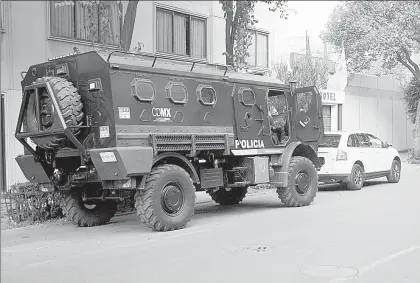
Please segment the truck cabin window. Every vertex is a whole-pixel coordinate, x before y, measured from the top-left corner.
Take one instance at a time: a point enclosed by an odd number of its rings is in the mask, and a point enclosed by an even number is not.
[[[267,100],[268,108],[268,117],[270,125],[271,135],[272,140],[275,145],[280,145],[286,143],[289,138],[289,126],[287,114],[287,104],[286,97],[283,91],[275,90],[270,90],[268,94],[268,102]]]

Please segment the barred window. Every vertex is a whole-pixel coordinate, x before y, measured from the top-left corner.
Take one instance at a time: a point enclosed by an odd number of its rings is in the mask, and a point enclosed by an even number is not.
[[[247,88],[241,88],[239,92],[240,97],[239,98],[240,102],[245,106],[251,106],[255,105],[256,99],[255,94],[251,89]]]
[[[216,92],[215,91],[212,86],[208,85],[199,85],[197,89],[198,100],[204,105],[209,106],[213,106],[216,104],[217,100]]]
[[[166,87],[167,98],[173,103],[176,104],[183,104],[187,103],[188,99],[188,93],[187,89],[184,85],[183,83],[173,82],[169,82]]]

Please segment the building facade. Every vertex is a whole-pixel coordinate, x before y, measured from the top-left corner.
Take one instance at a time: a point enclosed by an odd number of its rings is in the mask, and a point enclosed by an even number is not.
[[[109,48],[116,47],[120,41],[123,24],[120,15],[124,15],[127,9],[127,0],[120,4],[116,1],[103,1],[107,8],[107,17],[100,17],[98,5],[88,8],[75,1],[73,5],[59,5],[53,1],[0,1],[2,9],[1,34],[1,100],[0,124],[1,122],[0,155],[1,164],[0,176],[2,181],[0,185],[4,189],[17,182],[26,181],[14,158],[23,152],[23,146],[13,138],[21,102],[21,72],[27,70],[29,66],[60,55],[72,53],[75,46],[82,52],[101,49],[99,42],[106,42]],[[156,54],[163,57],[221,64],[225,63],[225,22],[219,1],[139,1],[137,8],[131,48],[141,46],[142,51]],[[269,69],[271,60],[270,31],[255,26],[252,37],[253,43],[249,50],[248,63],[259,68]],[[92,27],[93,32],[87,32],[87,26]]]
[[[107,7],[105,19],[100,16],[99,7],[83,7],[76,1],[71,5],[62,6],[52,1],[0,1],[2,9],[1,34],[1,60],[0,141],[0,173],[2,190],[25,179],[14,158],[23,152],[23,146],[13,138],[21,102],[21,72],[27,70],[30,65],[45,61],[50,58],[72,53],[75,46],[82,52],[101,49],[99,42],[106,42],[109,48],[116,48],[121,38],[123,23],[120,15],[124,15],[127,9],[127,2],[103,1]],[[137,6],[136,17],[132,39],[131,48],[140,46],[142,51],[156,54],[163,57],[221,64],[225,63],[225,22],[219,1],[140,1]],[[352,84],[345,90],[329,88],[323,92],[323,98],[325,123],[328,130],[363,128],[365,124],[359,121],[373,119],[368,113],[375,110],[375,121],[379,121],[382,114],[377,110],[382,104],[389,108],[389,102],[378,102],[374,104],[371,96],[362,96],[373,93],[355,89]],[[258,68],[271,69],[273,59],[278,57],[282,50],[289,48],[288,42],[278,38],[280,20],[277,15],[271,14],[253,28],[252,39],[253,43],[249,49],[248,63]],[[392,99],[394,115],[392,119],[392,135],[387,131],[381,135],[392,141],[402,149],[409,147],[409,131],[401,104],[395,94]],[[382,121],[368,124],[374,129],[373,125],[379,126]],[[87,25],[97,32],[87,33]],[[402,128],[407,128],[404,135],[400,132]],[[259,19],[259,7],[255,15]],[[358,119],[354,117],[354,113],[359,113]],[[381,124],[381,132],[386,128]],[[373,109],[367,111],[366,106]]]

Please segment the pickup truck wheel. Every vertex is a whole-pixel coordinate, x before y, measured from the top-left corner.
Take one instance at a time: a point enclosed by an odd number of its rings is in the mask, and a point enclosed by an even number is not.
[[[61,200],[61,207],[64,215],[71,221],[77,225],[81,227],[89,227],[103,225],[109,222],[112,217],[114,216],[117,211],[117,202],[111,200],[88,202],[83,202],[81,192],[76,191],[68,193],[64,193],[64,194]]]
[[[387,177],[388,182],[393,183],[398,183],[400,179],[401,173],[401,165],[400,161],[396,160],[393,160],[390,172],[388,176]]]
[[[72,83],[63,78],[53,77],[43,77],[36,80],[36,83],[45,82],[49,83],[57,99],[58,104],[63,115],[64,121],[68,127],[81,125],[84,114],[82,111],[83,106],[80,95]],[[47,131],[51,130],[52,131],[61,128],[61,123],[58,116],[57,111],[54,106],[51,98],[45,89],[40,93],[39,100],[40,104],[39,107],[41,121],[37,121],[36,110],[35,96],[31,95],[29,99],[28,106],[26,110],[26,116],[24,120],[24,125],[28,132],[33,133],[38,132],[38,126],[40,125],[42,130]],[[58,149],[63,147],[66,139],[65,135],[50,135],[48,136],[32,138],[32,141],[41,148],[46,149]],[[68,128],[76,137],[80,132],[80,130],[73,128]]]
[[[220,190],[214,191],[215,192],[212,191],[206,192],[211,196],[212,200],[221,205],[230,205],[239,204],[245,197],[247,192],[247,188],[233,188],[229,191],[227,191],[223,188],[218,189]]]
[[[307,158],[298,156],[294,156],[291,160],[289,167],[288,176],[288,186],[286,187],[277,188],[278,197],[281,199],[282,203],[289,207],[295,207],[306,206],[310,205],[313,201],[316,195],[318,189],[317,172],[315,167],[313,163]]]
[[[173,165],[161,165],[152,169],[152,171],[146,178],[145,186],[144,190],[138,191],[135,195],[137,213],[140,217],[141,221],[151,228],[156,231],[161,231],[165,232],[184,228],[191,219],[194,213],[195,205],[195,189],[192,180],[187,172],[179,166]]]
[[[348,181],[345,183],[347,188],[350,190],[359,190],[363,187],[364,181],[364,171],[362,167],[358,164],[354,164],[350,175],[349,177],[349,181]]]

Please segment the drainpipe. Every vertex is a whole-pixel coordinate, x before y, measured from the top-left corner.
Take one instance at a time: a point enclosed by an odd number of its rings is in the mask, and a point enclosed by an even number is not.
[[[6,191],[6,174],[5,147],[5,140],[4,123],[5,125],[4,118],[4,96],[2,92],[1,91],[2,87],[1,86],[1,79],[0,81],[0,188],[2,192]],[[1,45],[2,46],[3,33],[0,30],[0,55],[2,51]],[[2,5],[0,5],[0,22],[1,24],[3,20],[2,17],[3,13],[2,9]],[[0,67],[0,79],[1,77],[1,65]]]
[[[5,141],[4,116],[4,101],[5,101],[3,92],[0,95],[0,183],[1,191],[5,192],[6,190],[6,169],[5,150]]]

